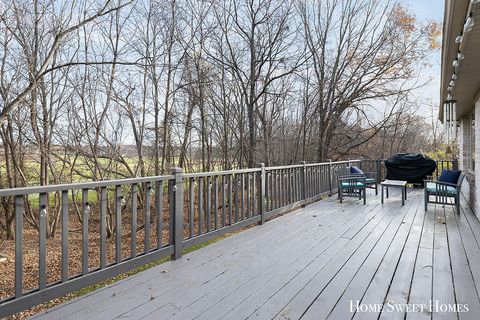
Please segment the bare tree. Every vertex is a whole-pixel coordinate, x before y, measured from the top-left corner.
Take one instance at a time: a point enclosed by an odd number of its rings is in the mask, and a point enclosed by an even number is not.
[[[329,0],[325,1],[297,1],[297,9],[302,20],[305,45],[312,60],[310,82],[306,84],[311,87],[307,101],[312,106],[307,108],[311,113],[317,138],[316,146],[317,152],[316,159],[320,161],[326,159],[330,152],[332,139],[339,123],[350,120],[344,119],[348,110],[354,108],[358,110],[356,116],[364,114],[364,119],[368,117],[368,108],[383,101],[388,105],[388,99],[409,92],[419,85],[413,80],[421,67],[417,64],[426,54],[426,38],[421,31],[415,28],[413,18],[399,5],[377,0],[365,1]]]

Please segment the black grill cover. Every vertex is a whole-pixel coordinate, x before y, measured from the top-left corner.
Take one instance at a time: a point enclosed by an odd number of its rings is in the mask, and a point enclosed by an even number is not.
[[[386,179],[397,180],[403,180],[409,183],[423,184],[423,180],[429,175],[432,175],[436,168],[436,162],[432,159],[422,154],[416,153],[398,153],[385,161],[385,164],[387,172]]]

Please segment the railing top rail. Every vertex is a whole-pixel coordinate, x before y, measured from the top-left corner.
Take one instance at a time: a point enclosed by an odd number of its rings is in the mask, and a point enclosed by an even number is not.
[[[351,161],[345,160],[347,161],[334,161],[330,162],[310,163],[306,163],[305,166],[308,167],[318,166],[322,165],[337,164],[345,164],[355,162],[359,162],[362,160],[349,160]],[[303,164],[299,164],[295,165],[279,166],[270,167],[266,167],[265,170],[277,170],[281,169],[298,168],[303,166]]]
[[[346,164],[355,162],[359,162],[362,160],[358,160],[356,159],[354,160],[338,161],[326,162],[316,163],[306,164],[307,167],[323,165],[334,164]]]
[[[267,167],[265,169],[266,171],[273,170],[290,169],[294,168],[298,168],[303,167],[303,164],[298,164],[296,165],[277,166]]]
[[[80,182],[76,183],[41,186],[35,186],[18,188],[0,189],[0,197],[45,193],[82,189],[92,189],[111,186],[134,184],[150,182],[165,181],[174,179],[174,175],[165,175],[163,176],[159,176],[141,177],[121,179],[111,180],[106,180],[87,182]]]
[[[245,169],[224,170],[222,171],[203,172],[193,173],[189,173],[183,174],[183,177],[186,178],[207,177],[210,176],[216,176],[234,174],[247,173],[258,172],[262,170],[259,168],[247,168]]]

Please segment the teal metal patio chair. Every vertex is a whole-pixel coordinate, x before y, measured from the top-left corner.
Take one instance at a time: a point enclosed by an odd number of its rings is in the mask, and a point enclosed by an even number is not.
[[[358,197],[358,199],[363,199],[363,204],[366,205],[366,179],[364,176],[356,175],[356,176],[349,175],[347,176],[340,176],[338,179],[338,191],[340,203],[342,203],[344,197]]]
[[[430,177],[424,180],[424,192],[425,212],[428,208],[428,203],[447,205],[454,205],[458,214],[460,212],[460,208],[461,186],[464,179],[464,174],[460,171],[460,173],[456,182],[455,183],[442,181],[438,180],[434,180]],[[449,170],[444,170],[443,175],[445,171],[451,171]],[[442,175],[438,178],[441,179]]]
[[[347,167],[347,169],[349,173],[348,175],[353,176],[361,176],[365,177],[365,187],[368,189],[373,189],[375,190],[375,194],[378,195],[378,186],[377,173],[375,172],[365,172],[360,169],[359,168],[354,166],[349,166],[351,167]]]

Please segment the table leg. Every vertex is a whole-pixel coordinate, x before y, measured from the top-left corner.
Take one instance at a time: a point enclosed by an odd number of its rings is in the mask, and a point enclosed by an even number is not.
[[[384,187],[385,186],[381,185],[381,204],[385,203],[384,202]]]
[[[402,188],[402,206],[406,205],[405,204],[405,196],[406,192],[405,194],[405,188]]]
[[[386,188],[386,198],[389,198],[389,187],[388,186],[384,187]]]
[[[407,200],[407,186],[405,186],[405,200]]]

